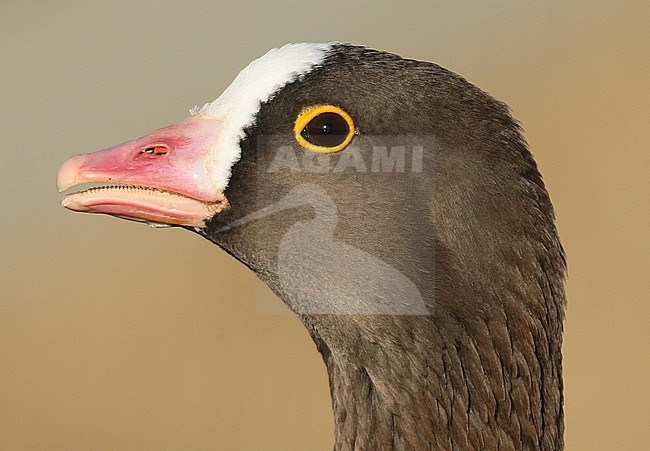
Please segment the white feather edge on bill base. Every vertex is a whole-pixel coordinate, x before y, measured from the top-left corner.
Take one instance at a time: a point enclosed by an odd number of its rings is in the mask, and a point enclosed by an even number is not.
[[[194,107],[189,114],[223,122],[223,127],[219,134],[219,139],[210,150],[206,162],[207,168],[217,189],[224,191],[230,179],[232,166],[241,158],[240,142],[244,137],[244,130],[255,122],[261,103],[270,100],[276,92],[286,85],[304,76],[324,61],[330,51],[338,42],[327,43],[291,43],[271,50],[261,57],[253,61],[241,71],[230,85],[216,100],[201,107]]]

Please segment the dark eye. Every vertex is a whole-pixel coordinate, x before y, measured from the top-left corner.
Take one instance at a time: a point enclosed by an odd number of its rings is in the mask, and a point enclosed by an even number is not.
[[[348,137],[350,130],[348,123],[345,118],[338,114],[333,112],[326,112],[313,117],[301,132],[301,136],[308,142],[319,147],[331,148],[341,145]]]
[[[356,132],[355,125],[350,115],[341,108],[337,106],[329,104],[322,104],[308,107],[302,110],[298,116],[294,124],[294,135],[297,142],[304,148],[311,151],[321,153],[331,153],[343,150],[352,140]]]

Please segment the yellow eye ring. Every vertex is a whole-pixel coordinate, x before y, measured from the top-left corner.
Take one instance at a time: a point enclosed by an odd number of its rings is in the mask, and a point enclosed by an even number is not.
[[[314,152],[323,153],[332,153],[337,152],[345,148],[351,141],[355,133],[355,128],[354,123],[349,114],[339,107],[332,105],[319,105],[307,108],[300,113],[294,125],[294,135],[296,140],[302,147]]]

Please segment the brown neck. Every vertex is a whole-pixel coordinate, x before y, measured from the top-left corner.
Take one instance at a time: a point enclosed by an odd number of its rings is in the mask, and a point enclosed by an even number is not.
[[[337,329],[352,339],[343,346],[335,343],[332,349],[320,338],[315,338],[328,369],[335,421],[337,450],[406,449],[563,449],[563,431],[561,364],[559,334],[544,325],[522,317],[511,316],[474,321],[471,326],[448,322],[446,330],[437,330],[434,325],[451,319],[440,316],[389,318],[335,318]],[[508,334],[508,325],[527,321],[530,334]],[[372,330],[377,340],[367,341],[363,330]],[[390,331],[390,335],[377,336],[377,330]],[[361,324],[362,331],[352,331]]]

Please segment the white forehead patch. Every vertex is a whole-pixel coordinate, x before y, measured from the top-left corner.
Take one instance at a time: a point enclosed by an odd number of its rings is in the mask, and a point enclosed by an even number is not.
[[[228,88],[216,100],[201,107],[196,107],[190,110],[191,114],[221,121],[223,125],[218,141],[210,151],[207,164],[216,188],[225,190],[231,175],[231,167],[241,158],[241,150],[239,144],[244,135],[244,129],[254,123],[261,103],[267,101],[284,86],[300,78],[321,64],[336,42],[329,43],[291,43],[279,48],[274,48],[261,57],[255,60],[242,70]]]

